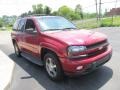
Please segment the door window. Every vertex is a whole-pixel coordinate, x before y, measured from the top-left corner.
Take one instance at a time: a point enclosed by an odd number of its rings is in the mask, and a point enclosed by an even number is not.
[[[33,21],[34,20],[28,19],[26,23],[25,30],[26,33],[34,34],[38,32],[37,31],[35,27],[35,25]]]

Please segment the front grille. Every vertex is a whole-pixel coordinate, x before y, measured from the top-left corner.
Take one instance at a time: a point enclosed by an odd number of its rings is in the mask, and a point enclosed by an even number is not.
[[[81,60],[84,59],[96,56],[103,53],[107,50],[109,43],[108,44],[107,40],[105,40],[91,45],[86,46],[87,48],[87,50],[79,55],[80,56],[75,56],[70,59],[72,59],[76,58],[76,60],[81,59]]]
[[[98,55],[104,53],[107,49],[107,47],[102,48],[104,49],[99,50],[89,53],[88,52],[88,57],[90,57]]]
[[[93,44],[87,46],[87,49],[91,49],[96,48],[102,46],[108,45],[109,43],[108,44],[107,40],[106,40]]]
[[[87,51],[93,50],[91,52],[87,53],[88,55],[88,57],[95,56],[103,53],[107,50],[107,46],[110,44],[106,41],[108,40],[105,40],[100,42],[87,46]]]
[[[86,46],[87,48],[87,49],[83,54],[84,55],[86,56],[82,56],[82,54],[79,56],[75,57],[77,59],[84,59],[92,57],[103,53],[106,51],[109,44],[107,41],[108,40],[105,40],[91,45]]]
[[[86,57],[90,57],[98,55],[103,53],[107,50],[107,46],[110,44],[106,41],[108,40],[105,40],[100,42],[87,46],[87,51],[93,50],[91,52],[87,53],[88,56]]]

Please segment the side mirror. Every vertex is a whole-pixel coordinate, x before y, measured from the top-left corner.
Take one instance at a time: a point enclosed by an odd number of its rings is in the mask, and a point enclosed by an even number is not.
[[[25,30],[28,32],[33,32],[35,30],[33,28],[29,28]]]
[[[26,32],[32,34],[36,34],[38,32],[33,28],[29,28],[25,30]]]

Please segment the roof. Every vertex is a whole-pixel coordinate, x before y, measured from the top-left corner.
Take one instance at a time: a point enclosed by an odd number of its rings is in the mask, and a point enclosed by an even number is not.
[[[54,17],[61,17],[61,16],[49,15],[39,14],[35,15],[37,14],[33,15],[30,15],[22,17],[18,17],[18,19],[22,19],[29,18],[27,19],[34,18],[41,18]]]
[[[47,17],[55,16],[53,15],[40,14],[33,14],[33,15],[21,16],[19,18],[32,17],[42,17],[40,16],[45,17],[43,16]]]

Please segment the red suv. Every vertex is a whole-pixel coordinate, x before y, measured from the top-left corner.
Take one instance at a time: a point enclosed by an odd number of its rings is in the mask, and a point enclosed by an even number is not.
[[[49,77],[53,80],[58,80],[62,79],[63,75],[81,75],[86,74],[94,70],[105,63],[110,60],[112,53],[112,49],[108,42],[106,35],[103,34],[98,32],[94,32],[89,30],[78,30],[75,25],[71,23],[71,22],[60,16],[27,16],[29,17],[25,17],[17,19],[13,27],[13,31],[11,35],[15,51],[16,56],[22,56],[35,63],[39,65],[40,65],[44,66],[46,70]]]

